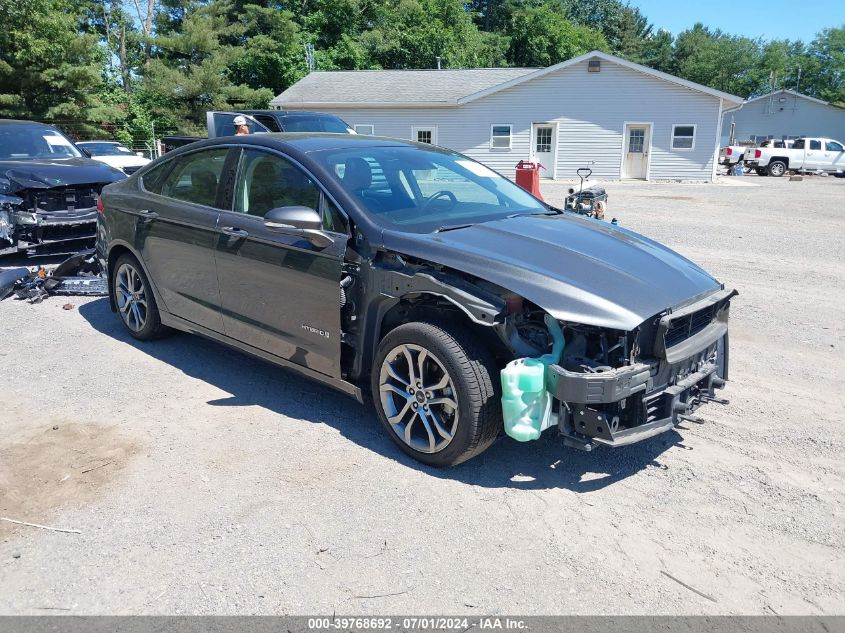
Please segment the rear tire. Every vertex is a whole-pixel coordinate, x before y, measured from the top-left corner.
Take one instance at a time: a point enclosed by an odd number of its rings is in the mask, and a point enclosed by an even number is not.
[[[151,340],[159,338],[167,332],[168,328],[161,323],[160,314],[148,279],[137,259],[131,254],[125,253],[118,258],[113,267],[110,282],[111,291],[122,323],[131,336],[139,340]]]
[[[391,331],[380,343],[371,374],[372,395],[379,419],[391,438],[404,453],[430,466],[445,467],[459,464],[481,453],[492,444],[502,429],[502,424],[498,370],[492,356],[482,343],[466,329],[426,322],[415,322],[402,325]]]
[[[768,175],[775,177],[781,177],[786,173],[787,169],[787,164],[783,161],[777,160],[779,161],[773,161],[768,165],[767,170]]]

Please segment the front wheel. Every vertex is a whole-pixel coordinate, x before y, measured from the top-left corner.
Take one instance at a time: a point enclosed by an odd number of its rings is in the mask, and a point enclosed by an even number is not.
[[[768,173],[770,176],[777,177],[783,176],[787,169],[787,165],[782,161],[772,161],[768,166]]]
[[[498,370],[489,351],[466,329],[423,322],[403,324],[391,331],[380,343],[372,371],[371,387],[379,418],[393,441],[408,455],[428,465],[443,467],[459,464],[481,453],[493,443],[502,428]]]

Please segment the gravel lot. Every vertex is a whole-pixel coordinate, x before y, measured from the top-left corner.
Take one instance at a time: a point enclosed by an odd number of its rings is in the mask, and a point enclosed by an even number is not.
[[[327,614],[336,613],[489,614],[842,614],[845,610],[845,447],[843,432],[845,273],[845,179],[817,178],[803,181],[750,177],[713,185],[609,183],[610,216],[688,256],[740,291],[732,312],[731,382],[724,393],[732,403],[700,410],[707,424],[692,424],[634,447],[584,454],[564,448],[552,435],[525,446],[504,437],[482,457],[448,472],[429,469],[403,457],[383,434],[373,412],[341,395],[197,337],[178,335],[147,345],[129,339],[104,300],[69,299],[75,309],[61,310],[66,300],[54,297],[37,306],[11,300],[1,303],[0,383],[4,384],[0,428],[0,516],[80,530],[79,534],[54,532],[0,522],[0,614]],[[564,187],[550,184],[545,196],[560,203]]]

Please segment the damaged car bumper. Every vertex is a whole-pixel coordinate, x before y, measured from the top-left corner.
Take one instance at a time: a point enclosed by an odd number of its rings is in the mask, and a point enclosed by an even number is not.
[[[0,255],[25,251],[29,256],[67,254],[94,247],[97,214],[96,207],[96,197],[100,192],[94,187],[66,188],[0,196]]]
[[[684,308],[659,317],[654,324],[651,354],[641,356],[638,361],[618,368],[607,368],[591,373],[571,371],[558,364],[548,366],[547,389],[557,403],[557,424],[568,445],[588,451],[598,444],[616,447],[636,443],[672,429],[684,420],[699,421],[692,413],[708,402],[727,403],[716,396],[716,390],[724,387],[728,369],[728,319],[730,300],[737,293],[733,290],[722,290]]]

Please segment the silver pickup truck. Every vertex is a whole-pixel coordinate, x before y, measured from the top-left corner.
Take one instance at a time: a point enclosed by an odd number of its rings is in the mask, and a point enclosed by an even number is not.
[[[755,170],[758,175],[781,176],[788,171],[822,171],[832,173],[842,172],[845,168],[845,148],[841,142],[827,138],[808,138],[795,139],[791,147],[762,147],[747,151],[744,159],[746,166]]]

